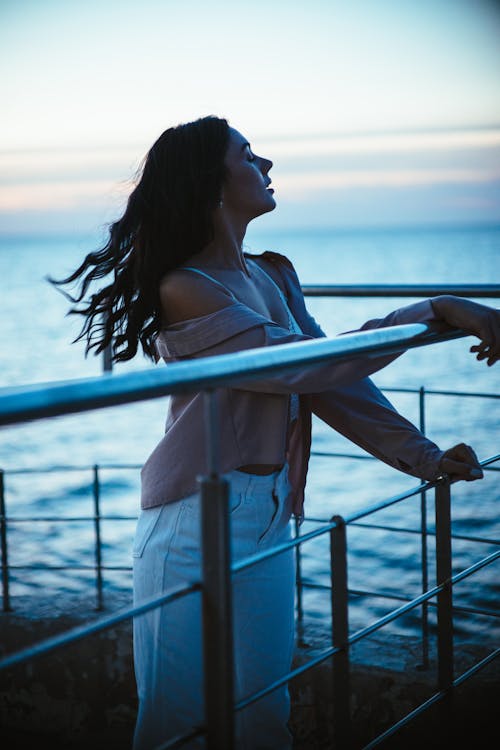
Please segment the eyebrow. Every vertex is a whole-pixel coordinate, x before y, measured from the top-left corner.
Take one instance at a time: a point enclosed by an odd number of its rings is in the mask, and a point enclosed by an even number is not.
[[[246,147],[251,148],[249,142],[244,142],[246,143],[243,143],[240,150],[243,151]]]

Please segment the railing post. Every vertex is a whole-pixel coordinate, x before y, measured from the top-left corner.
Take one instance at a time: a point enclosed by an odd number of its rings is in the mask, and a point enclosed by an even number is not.
[[[438,586],[444,584],[444,589],[437,594],[437,645],[438,667],[438,689],[447,693],[447,698],[441,702],[442,709],[448,720],[451,709],[452,689],[454,673],[452,594],[452,586],[450,582],[452,574],[451,540],[450,483],[449,477],[443,477],[436,486],[435,495],[436,535],[436,582]],[[444,725],[450,725],[447,720]]]
[[[420,495],[421,535],[421,588],[423,594],[428,590],[428,546],[427,523],[427,515],[426,492],[422,491]],[[428,669],[429,665],[429,637],[428,614],[428,602],[426,600],[422,605],[421,616],[422,656],[422,660],[421,669]],[[422,386],[419,391],[419,424],[421,433],[425,435],[426,428],[425,419],[425,388]]]
[[[1,555],[2,581],[2,589],[3,611],[6,612],[11,611],[10,601],[9,582],[8,550],[7,537],[7,522],[5,496],[4,471],[0,469],[0,533]]]
[[[333,711],[333,746],[338,750],[348,750],[351,746],[350,686],[349,646],[348,641],[348,604],[346,527],[344,519],[339,516],[335,516],[330,520],[336,524],[330,532],[331,585],[332,624],[332,640],[334,648],[338,646],[341,650],[333,656],[333,693],[332,697]]]
[[[98,465],[94,465],[93,470],[93,489],[94,511],[95,548],[96,580],[96,588],[97,604],[96,608],[98,611],[103,609],[103,589],[102,566],[102,555],[100,517],[100,492],[99,469]]]
[[[234,701],[232,608],[230,535],[228,506],[229,492],[229,483],[219,475],[217,429],[216,396],[213,390],[205,392],[207,445],[209,475],[201,480],[202,525],[203,607],[204,681],[205,709],[207,736],[206,744],[207,750],[234,750]]]

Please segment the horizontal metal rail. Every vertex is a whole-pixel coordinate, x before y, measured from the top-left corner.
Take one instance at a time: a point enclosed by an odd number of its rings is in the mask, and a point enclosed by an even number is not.
[[[128,516],[108,515],[98,514],[100,515],[74,516],[45,516],[27,517],[11,516],[11,515],[4,517],[10,522],[14,522],[19,523],[36,521],[45,522],[74,522],[95,521],[95,519],[113,521],[119,520],[136,521],[138,516]]]
[[[153,750],[177,750],[177,748],[181,748],[185,747],[188,742],[204,735],[206,731],[202,728],[198,728],[185,734],[175,737],[167,741],[162,743],[154,748]]]
[[[377,747],[421,715],[434,705],[447,698],[447,691],[442,691],[437,692],[404,717],[362,748],[362,750],[372,750]],[[485,657],[472,667],[461,675],[452,681],[451,687],[455,688],[461,685],[465,681],[476,674],[487,666],[500,656],[500,649],[496,649]]]
[[[447,691],[442,690],[434,694],[423,703],[373,740],[364,746],[362,750],[371,750],[384,742],[399,731],[402,728],[421,715],[438,702],[445,700],[447,696]],[[476,674],[487,666],[500,656],[500,649],[496,649],[481,660],[468,670],[452,681],[451,687],[455,688],[459,686],[468,679]]]
[[[349,588],[347,593],[352,596],[377,598],[405,602],[410,602],[411,598],[396,594],[395,593],[369,590]],[[500,618],[500,613],[492,610],[487,610],[483,608],[477,608],[460,605],[453,605],[453,613],[462,613],[483,615],[487,617]],[[301,584],[306,588],[327,591],[331,591],[332,587],[331,585],[314,582],[304,578]],[[435,604],[430,601],[429,605]]]
[[[5,475],[22,475],[65,472],[81,472],[93,470],[94,465],[56,465],[41,467],[34,467],[7,469],[4,471]],[[136,471],[142,469],[142,464],[101,463],[98,467],[103,470],[132,470]]]
[[[297,547],[305,542],[316,538],[332,530],[336,526],[335,522],[325,522],[321,518],[314,521],[324,524],[319,528],[298,536],[286,543],[281,544],[262,552],[244,558],[232,564],[231,571],[235,573],[253,566],[266,559],[270,558]],[[345,518],[346,525],[356,525],[355,522],[372,514],[390,507],[405,500],[418,495],[422,492],[436,486],[436,480],[431,482],[425,482],[413,488],[375,503],[364,509],[356,512]],[[500,459],[499,453],[480,462],[480,466],[484,468]],[[112,515],[111,519],[115,520]]]
[[[425,388],[425,395],[457,396],[461,398],[468,397],[479,398],[500,399],[500,393],[477,392],[465,391],[456,391],[437,389],[429,389]],[[379,389],[386,392],[399,393],[411,393],[416,394],[420,392],[420,389],[399,387],[382,387]]]
[[[252,555],[242,559],[232,565],[232,571],[236,572],[252,566],[264,560],[298,546],[302,543],[318,537],[334,529],[338,524],[334,521],[329,521],[320,528],[300,535],[288,542],[276,546],[260,553]],[[430,482],[424,482],[418,486],[376,503],[367,508],[352,514],[344,519],[345,524],[349,525],[353,522],[415,496],[436,486],[438,479]],[[494,461],[500,460],[500,455],[485,459],[484,464]],[[484,462],[480,462],[481,466]]]
[[[431,599],[444,590],[447,586],[454,585],[472,574],[496,561],[500,556],[500,552],[495,552],[482,559],[473,565],[450,578],[449,582],[437,585],[375,621],[375,622],[351,635],[348,639],[350,646],[379,630],[385,625],[398,619],[403,615],[419,606],[423,603]]]
[[[61,634],[46,639],[30,647],[21,650],[7,656],[0,660],[0,672],[21,664],[87,637],[89,635],[104,631],[122,622],[145,613],[162,605],[176,600],[193,592],[201,590],[201,581],[188,584],[169,589],[166,593],[158,597],[154,597],[133,607],[124,609],[113,615],[100,618],[92,623],[73,628]]]
[[[412,610],[433,598],[445,589],[446,583],[436,586],[375,621],[370,625],[356,632],[348,637],[348,644],[352,645],[379,630],[386,625],[398,619]],[[340,647],[333,646],[325,649],[307,663],[296,669],[291,671],[265,688],[240,701],[235,705],[235,710],[240,710],[272,692],[278,687],[287,683],[293,678],[330,658],[340,651]],[[500,556],[500,552],[485,558],[477,563],[477,566],[473,566],[462,573],[469,575],[480,567],[484,567],[492,563]],[[451,583],[455,583],[467,576],[457,575],[452,578]]]
[[[11,570],[30,570],[44,572],[44,571],[67,570],[81,571],[85,570],[98,571],[96,570],[107,571],[130,571],[133,569],[129,566],[115,566],[102,564],[84,565],[33,565],[27,565],[9,564],[8,569]]]
[[[462,337],[467,334],[459,330],[439,334],[431,333],[426,324],[415,323],[347,334],[334,338],[325,338],[253,349],[172,364],[168,367],[147,369],[132,373],[96,377],[49,384],[0,389],[0,425],[16,424],[28,421],[162,397],[169,394],[199,391],[216,387],[247,383],[278,371],[282,372],[328,362],[341,363],[364,357],[377,357],[401,352],[408,349],[442,342]]]
[[[14,523],[53,522],[57,523],[99,521],[135,521],[138,516],[110,515],[101,514],[82,516],[20,516],[10,515],[0,516],[0,523]],[[23,570],[50,571],[63,570],[86,571],[126,571],[131,570],[131,566],[101,564],[86,565],[78,564],[53,565],[33,564],[6,564],[4,574],[9,570]],[[42,473],[56,471],[77,471],[94,470],[95,466],[42,467],[37,469],[15,469],[4,471],[4,475],[14,475],[28,473]],[[421,530],[390,526],[382,524],[372,524],[351,522],[351,526],[376,529],[399,533],[418,535],[423,534]],[[467,535],[452,534],[450,538],[500,546],[500,541]],[[99,468],[115,469],[140,469],[140,464],[112,464],[102,464]],[[360,456],[343,453],[320,452],[319,455],[357,458],[366,458],[374,460],[371,456]],[[301,578],[302,586],[309,588],[328,588]],[[306,516],[306,521],[323,524],[328,523],[327,519],[317,518]],[[5,605],[9,598],[7,589],[4,593],[4,609],[9,609]],[[496,467],[483,465],[484,470],[492,470]],[[427,530],[427,536],[435,536],[435,532]],[[374,596],[385,596],[377,592],[369,592]]]
[[[197,581],[189,585],[168,592],[163,596],[122,611],[115,616],[101,618],[90,625],[76,628],[68,633],[68,644],[84,636],[85,627],[89,627],[89,632],[94,633],[108,628],[122,621],[153,608],[166,601],[186,594],[201,588],[201,582]],[[289,541],[254,555],[249,556],[231,565],[231,572],[235,574],[264,560],[294,548],[299,545],[328,533],[337,526],[337,521],[330,521],[320,528],[299,536]],[[369,512],[373,513],[406,499],[419,494],[422,489],[428,490],[436,486],[436,482],[428,482],[413,489],[374,505]],[[496,560],[500,555],[500,551],[493,553],[467,569],[453,576],[452,583],[457,582]],[[11,665],[11,660],[16,659],[12,664],[21,663],[30,659],[31,649],[27,649],[0,660],[0,671]],[[48,639],[40,644],[40,653],[46,653],[66,644],[65,634]],[[417,606],[424,601],[433,597],[442,587],[437,586],[407,603],[400,609],[404,612]],[[368,634],[379,627],[380,620],[351,637],[357,641],[364,633]],[[480,462],[482,466],[500,459],[500,454]],[[381,619],[395,619],[393,612]],[[346,526],[353,521],[345,520]],[[44,643],[48,644],[46,649],[42,648]]]
[[[148,602],[86,626],[76,628],[69,632],[49,639],[32,647],[11,655],[0,662],[0,671],[23,663],[80,639],[91,633],[98,632],[163,603],[201,588],[201,584],[197,582],[164,595]],[[352,644],[376,631],[444,591],[449,583],[443,583],[429,590],[359,631],[348,637],[348,643]],[[254,694],[240,701],[234,706],[234,710],[238,711],[259,700],[294,677],[305,672],[327,659],[338,654],[342,650],[338,645],[324,650],[321,654]],[[453,576],[449,584],[453,585],[500,557],[499,551],[481,560],[469,568]],[[418,494],[420,487],[411,493],[405,493],[382,503],[378,503],[372,506],[371,512],[375,512],[383,507],[403,499],[410,494]],[[390,728],[383,736],[388,736],[405,724],[405,719]],[[337,522],[331,522],[320,529],[323,534],[337,526]],[[317,531],[299,538],[300,544],[317,535]],[[167,742],[164,747],[180,746],[181,740]],[[435,701],[441,700],[445,693],[441,691],[434,697]],[[428,704],[427,702],[414,711],[422,712]],[[481,665],[476,665],[472,670],[468,670],[471,674],[479,669]],[[485,460],[485,464],[490,463],[500,456]],[[256,560],[247,558],[245,562],[253,564]],[[257,557],[263,559],[269,555],[264,553]],[[379,745],[378,738],[370,746]],[[232,572],[242,566],[235,565]],[[427,490],[433,483],[427,483]],[[284,548],[292,545],[280,545]]]
[[[397,533],[401,533],[417,535],[422,534],[421,530],[407,528],[405,527],[398,527],[381,524],[358,523],[354,522],[349,525],[354,527],[384,530]],[[491,545],[500,546],[500,540],[498,540],[481,537],[452,533],[450,538],[453,540],[469,541]],[[436,532],[431,530],[427,530],[428,536],[436,536]],[[325,520],[313,519],[324,524]]]
[[[500,284],[437,285],[413,284],[393,285],[389,284],[363,285],[310,285],[306,284],[302,286],[302,291],[305,296],[320,297],[384,297],[391,298],[400,297],[425,298],[443,295],[451,295],[460,297],[483,298],[500,298]]]
[[[205,737],[207,736],[207,729],[203,726],[201,726],[184,734],[173,738],[170,740],[163,742],[155,747],[154,750],[176,750],[179,748],[186,748],[187,743],[198,738]]]

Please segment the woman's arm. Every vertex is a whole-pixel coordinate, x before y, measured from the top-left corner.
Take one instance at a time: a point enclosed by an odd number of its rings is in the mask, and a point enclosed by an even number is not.
[[[349,385],[312,395],[312,406],[314,413],[333,428],[374,456],[397,469],[426,480],[434,479],[441,473],[446,473],[454,480],[472,481],[483,476],[476,454],[471,447],[461,443],[443,452],[395,409],[368,377]],[[362,326],[363,330],[404,323],[426,321],[438,331],[456,327],[475,333],[484,329],[489,340],[498,340],[498,323],[499,311],[456,297],[445,296],[421,301],[401,308],[380,319],[370,320]],[[296,272],[288,258],[274,253],[266,253],[265,257],[286,288],[288,298],[301,322],[302,330],[313,337],[322,337],[326,335],[307,310]],[[472,347],[472,351],[478,351],[478,360],[487,357],[487,341],[482,337],[482,345]]]
[[[477,354],[477,360],[485,360],[490,367],[500,359],[500,310],[464,299],[449,295],[444,295],[430,299],[437,317],[453,327],[461,329],[480,338],[480,343],[472,346],[470,351]]]
[[[482,342],[470,348],[472,352],[477,352],[477,360],[486,359],[490,366],[500,359],[500,310],[465,299],[449,295],[443,295],[417,302],[400,308],[381,318],[367,321],[358,331],[406,323],[425,322],[437,331],[444,331],[453,328],[458,328],[477,336]],[[287,257],[277,253],[266,252],[260,257],[266,262],[274,277],[281,282],[294,313],[298,319],[304,332],[316,337],[325,335],[317,323],[307,310],[298,277],[292,263]]]
[[[424,436],[417,427],[400,414],[368,377],[358,382],[323,393],[313,395],[311,400],[312,410],[323,421],[352,442],[383,462],[403,472],[428,481],[435,480],[441,473],[448,473],[453,480],[463,479],[469,481],[481,478],[483,474],[476,455],[470,447],[462,443],[444,452],[433,442]]]

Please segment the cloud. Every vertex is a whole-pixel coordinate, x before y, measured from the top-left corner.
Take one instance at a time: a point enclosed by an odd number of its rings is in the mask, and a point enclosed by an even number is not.
[[[110,197],[117,192],[115,185],[107,180],[83,181],[73,181],[69,180],[60,182],[52,181],[4,187],[0,186],[0,212],[17,212],[29,210],[41,211],[57,209],[64,212],[71,210],[77,210],[82,207],[98,206],[103,199],[109,201]]]
[[[445,152],[468,149],[488,149],[500,147],[500,128],[486,128],[482,129],[405,133],[361,134],[338,136],[320,136],[299,138],[283,138],[266,141],[260,145],[276,156],[328,156],[342,154],[364,155],[369,154],[403,153],[440,151]]]
[[[376,171],[312,172],[308,173],[300,172],[285,175],[279,180],[278,191],[284,198],[296,201],[303,201],[309,199],[312,192],[327,190],[350,190],[361,187],[366,188],[429,186],[441,184],[493,183],[500,180],[500,168],[487,170],[475,169],[440,169],[404,170],[394,171],[382,170]]]
[[[458,220],[480,220],[483,206],[485,220],[491,220],[492,206],[498,206],[497,190],[500,179],[500,128],[477,128],[467,130],[430,132],[311,136],[300,138],[263,138],[253,144],[258,153],[271,156],[276,162],[271,174],[282,218],[289,216],[288,208],[293,209],[294,224],[308,221],[312,215],[320,222],[331,221],[331,205],[350,205],[357,201],[361,192],[368,197],[362,207],[366,215],[398,213],[398,205],[405,205],[405,216],[411,221],[411,194],[415,196],[415,216],[424,221],[427,204],[428,214],[436,219],[436,188],[440,188],[440,204],[449,222],[453,201],[443,198],[460,187],[460,200],[454,204]],[[57,149],[0,153],[0,228],[16,226],[17,221],[30,214],[35,227],[44,212],[50,213],[55,224],[59,215],[62,224],[71,222],[73,216],[87,222],[100,222],[103,216],[116,215],[122,208],[133,184],[132,180],[146,148],[136,145],[94,149]]]

